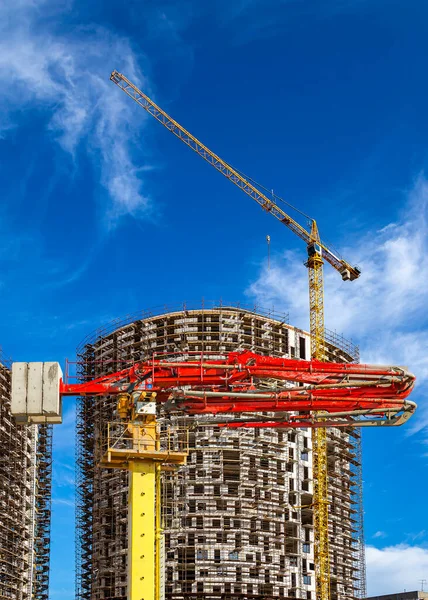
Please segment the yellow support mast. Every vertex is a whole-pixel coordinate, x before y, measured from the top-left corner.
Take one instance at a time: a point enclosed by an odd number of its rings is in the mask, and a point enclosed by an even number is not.
[[[360,276],[360,270],[353,266],[333,252],[321,242],[316,223],[312,220],[311,231],[308,231],[282,209],[275,201],[276,197],[268,197],[256,183],[244,176],[212,151],[176,121],[121,73],[113,71],[110,78],[113,82],[161,124],[208,163],[268,212],[288,228],[307,244],[308,252],[307,264],[309,275],[311,350],[312,358],[326,361],[324,338],[323,265],[324,260],[341,274],[343,280],[353,281]],[[327,437],[325,428],[315,429],[313,437],[313,457],[314,491],[313,505],[314,515],[314,552],[316,575],[316,600],[329,600],[330,577],[329,572],[328,506],[327,451]]]
[[[160,425],[156,419],[156,393],[142,392],[133,394],[123,393],[118,396],[118,413],[123,422],[109,424],[107,440],[99,466],[129,470],[128,511],[128,600],[163,600],[163,584],[161,502],[161,475],[163,467],[170,470],[176,466],[185,464],[188,452],[188,443],[187,436],[180,442],[176,443],[169,438],[162,443]]]

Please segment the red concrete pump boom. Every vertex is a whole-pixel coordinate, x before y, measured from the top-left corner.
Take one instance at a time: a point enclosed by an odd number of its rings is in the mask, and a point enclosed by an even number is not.
[[[137,363],[126,369],[80,384],[60,383],[60,396],[74,395],[81,396],[130,394],[135,405],[149,395],[169,411],[178,411],[194,415],[226,415],[219,423],[231,427],[261,427],[390,426],[403,424],[415,411],[416,403],[406,400],[414,386],[415,378],[405,367],[307,361],[259,355],[248,351],[228,353],[224,358],[190,354],[186,360],[170,355],[154,355],[151,359]],[[229,418],[231,413],[241,413],[241,419]],[[254,413],[271,413],[266,416],[254,418]]]
[[[162,425],[157,421],[158,405],[162,405],[166,411],[208,416],[209,422],[228,427],[321,427],[391,426],[403,424],[415,412],[416,404],[406,399],[414,386],[415,377],[404,367],[307,361],[266,356],[244,351],[222,355],[205,353],[182,356],[165,354],[157,355],[117,372],[79,384],[64,383],[59,363],[12,363],[11,411],[20,422],[61,422],[61,399],[65,396],[117,396],[116,422],[107,424],[106,440],[102,434],[97,442],[100,452],[99,465],[106,468],[128,469],[129,475],[128,564],[128,597],[132,600],[159,600],[162,596],[163,584],[161,506],[161,472],[186,463],[188,452],[188,430],[182,447],[179,434],[171,439],[168,426],[163,429],[167,436],[162,439]],[[312,506],[316,514],[317,497],[314,489]]]

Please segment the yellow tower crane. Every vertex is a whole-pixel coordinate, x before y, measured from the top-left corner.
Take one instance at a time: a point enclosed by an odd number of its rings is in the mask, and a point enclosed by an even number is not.
[[[254,200],[265,210],[270,213],[290,229],[307,244],[308,258],[306,264],[309,276],[311,354],[313,359],[321,361],[327,360],[324,327],[324,306],[323,265],[324,259],[341,274],[343,280],[355,280],[360,276],[360,270],[339,257],[321,242],[316,222],[311,220],[310,232],[282,210],[274,200],[270,198],[251,180],[244,176],[214,153],[165,112],[123,75],[113,70],[110,79],[138,104],[189,147]],[[316,600],[328,600],[330,595],[330,574],[328,520],[327,432],[325,428],[316,428],[313,434],[313,500],[314,522],[314,550],[316,581]]]

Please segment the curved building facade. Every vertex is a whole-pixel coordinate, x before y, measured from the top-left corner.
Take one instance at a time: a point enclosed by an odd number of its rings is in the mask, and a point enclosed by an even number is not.
[[[164,477],[163,502],[165,541],[165,595],[168,600],[194,599],[215,600],[234,598],[244,599],[315,598],[314,549],[312,497],[311,430],[239,429],[235,430],[191,423],[192,417],[176,419],[176,425],[191,424],[189,462],[175,474]],[[117,370],[131,363],[165,351],[183,356],[190,352],[223,354],[241,349],[277,356],[308,359],[310,355],[310,335],[288,324],[287,319],[261,311],[229,306],[189,309],[135,316],[96,332],[84,341],[78,351],[79,377],[84,380]],[[77,457],[79,471],[78,488],[77,536],[78,554],[76,596],[83,600],[125,600],[127,593],[127,472],[95,467],[96,447],[107,423],[115,418],[115,400],[81,398],[78,405]],[[358,431],[330,429],[328,451],[330,519],[331,600],[348,600],[365,597],[364,550],[362,537],[360,440]],[[358,359],[358,350],[344,339],[328,333],[326,348],[330,360],[349,362]]]

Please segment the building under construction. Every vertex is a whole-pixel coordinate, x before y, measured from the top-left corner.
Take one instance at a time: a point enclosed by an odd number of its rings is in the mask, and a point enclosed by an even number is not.
[[[47,600],[49,595],[50,524],[51,518],[51,501],[52,429],[50,425],[17,425],[10,413],[10,361],[0,354],[0,544],[0,599],[27,600]]]
[[[167,599],[240,599],[315,598],[312,457],[311,430],[241,429],[231,430],[197,423],[193,417],[181,417],[172,422],[178,427],[186,423],[190,430],[190,453],[187,464],[176,473],[164,476],[162,500],[165,538],[165,594]],[[171,353],[186,358],[193,352],[218,356],[241,348],[280,357],[308,359],[310,354],[309,334],[288,324],[286,317],[239,307],[219,306],[194,310],[184,307],[178,311],[140,314],[111,324],[88,337],[78,350],[78,375],[81,382],[118,370],[136,361],[145,359],[156,353]],[[80,398],[78,403],[77,436],[78,493],[77,514],[77,582],[76,597],[82,600],[126,600],[127,594],[127,504],[128,478],[125,471],[96,467],[97,446],[104,435],[107,423],[115,419],[116,403],[115,398]],[[357,429],[341,430],[329,429],[328,455],[331,600],[365,598],[365,579],[361,487],[360,437]],[[326,332],[326,349],[329,360],[339,362],[358,361],[358,349],[342,338]]]

